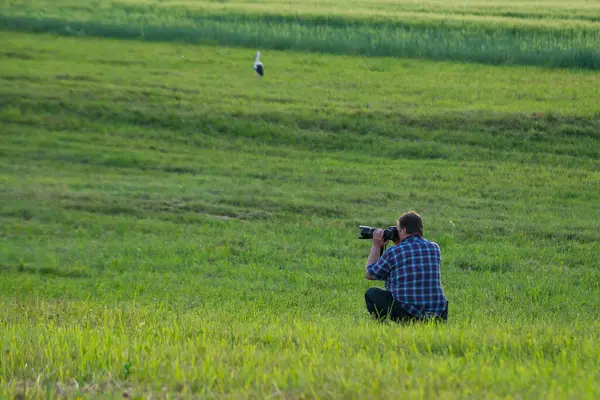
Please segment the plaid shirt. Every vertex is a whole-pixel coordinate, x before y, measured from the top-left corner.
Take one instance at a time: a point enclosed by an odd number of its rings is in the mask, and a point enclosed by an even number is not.
[[[385,281],[385,287],[407,312],[416,317],[429,317],[442,314],[446,307],[446,298],[441,283],[440,267],[441,263],[441,253],[438,244],[425,239],[420,236],[414,235],[404,239],[401,243],[390,248],[382,255],[376,263],[367,266],[367,271],[372,278]]]

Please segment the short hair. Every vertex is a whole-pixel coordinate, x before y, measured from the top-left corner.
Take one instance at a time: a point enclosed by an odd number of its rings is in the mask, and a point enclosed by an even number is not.
[[[423,235],[423,224],[422,217],[417,213],[413,211],[409,211],[400,216],[398,220],[399,229],[406,228],[406,234],[416,234]]]

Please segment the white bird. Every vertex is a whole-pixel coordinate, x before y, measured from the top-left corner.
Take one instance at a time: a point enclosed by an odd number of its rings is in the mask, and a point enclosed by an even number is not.
[[[254,62],[254,69],[259,76],[262,77],[264,74],[264,68],[263,64],[259,61],[260,53],[261,52],[257,51]]]

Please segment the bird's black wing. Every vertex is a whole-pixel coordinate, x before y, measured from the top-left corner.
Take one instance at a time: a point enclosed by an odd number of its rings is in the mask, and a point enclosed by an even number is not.
[[[261,76],[265,75],[264,74],[264,69],[263,65],[258,65],[255,67],[255,71]]]

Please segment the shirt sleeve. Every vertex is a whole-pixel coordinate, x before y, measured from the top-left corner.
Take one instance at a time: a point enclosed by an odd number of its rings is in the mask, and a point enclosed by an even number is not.
[[[378,261],[373,264],[368,265],[367,270],[370,276],[377,280],[385,280],[388,276],[390,272],[392,264],[390,258],[390,252],[386,251],[378,260]]]

